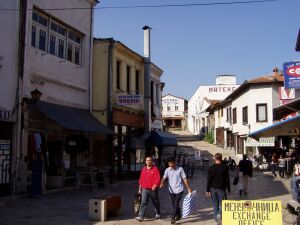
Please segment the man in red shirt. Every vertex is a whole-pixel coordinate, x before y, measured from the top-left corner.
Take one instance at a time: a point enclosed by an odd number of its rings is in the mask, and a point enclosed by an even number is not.
[[[139,216],[134,218],[139,221],[143,221],[144,219],[144,214],[148,204],[149,200],[150,197],[151,199],[156,211],[156,219],[160,219],[160,205],[158,195],[158,190],[160,183],[160,173],[157,167],[153,165],[153,161],[151,157],[146,157],[146,165],[142,170],[140,175],[139,184],[139,193],[141,193],[142,197],[141,202],[141,206],[139,212]]]

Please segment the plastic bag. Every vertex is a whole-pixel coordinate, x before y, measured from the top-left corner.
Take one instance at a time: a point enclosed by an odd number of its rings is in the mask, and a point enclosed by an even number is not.
[[[237,176],[234,178],[233,185],[237,185],[239,181],[239,177]]]
[[[182,210],[182,218],[185,218],[192,214],[196,211],[197,207],[196,195],[196,191],[191,192],[193,193],[189,193],[184,197],[183,201]]]
[[[138,214],[140,209],[141,203],[141,194],[138,194],[134,195],[134,213],[137,214]]]

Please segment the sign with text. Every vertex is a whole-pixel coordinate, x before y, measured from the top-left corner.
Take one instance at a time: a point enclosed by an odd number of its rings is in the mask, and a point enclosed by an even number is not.
[[[142,104],[142,100],[141,95],[118,95],[117,98],[117,104],[120,105],[138,105]]]
[[[281,201],[259,201],[243,200],[239,201],[229,200],[222,200],[222,224],[225,225],[274,225],[274,224],[278,225],[282,225],[282,210]]]
[[[288,62],[283,64],[284,83],[284,87],[287,89],[292,88],[300,88],[300,61],[295,61],[293,62]]]

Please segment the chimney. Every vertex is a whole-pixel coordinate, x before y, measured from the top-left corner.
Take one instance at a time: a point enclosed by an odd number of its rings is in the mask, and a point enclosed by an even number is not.
[[[150,32],[151,28],[149,26],[145,26],[143,27],[144,33],[144,56],[146,59],[147,57],[149,61],[151,60],[150,55]]]
[[[150,83],[150,70],[151,66],[150,51],[150,32],[151,28],[147,26],[143,26],[144,34],[144,129],[145,133],[149,132],[151,129],[150,125],[151,107],[151,102]]]
[[[279,72],[278,66],[277,68],[276,66],[273,70],[273,76],[278,76],[279,75],[278,71]]]

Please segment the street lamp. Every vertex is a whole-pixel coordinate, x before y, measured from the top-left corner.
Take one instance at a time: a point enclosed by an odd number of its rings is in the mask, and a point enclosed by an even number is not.
[[[34,103],[35,103],[40,100],[40,98],[42,94],[42,92],[41,92],[36,88],[35,90],[31,91],[31,99],[33,102]]]
[[[39,88],[37,88],[29,93],[31,93],[31,98],[25,97],[23,99],[23,112],[25,112],[29,109],[30,105],[35,104],[40,100],[42,93],[42,92],[37,89]]]

